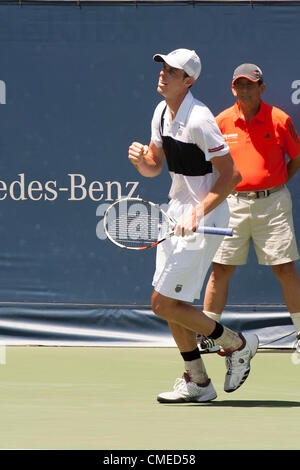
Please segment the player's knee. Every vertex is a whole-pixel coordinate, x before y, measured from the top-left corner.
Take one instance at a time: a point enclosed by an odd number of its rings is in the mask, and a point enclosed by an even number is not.
[[[294,280],[298,277],[298,275],[295,264],[294,262],[288,262],[290,263],[286,263],[272,266],[273,271],[278,280],[282,282],[289,281],[289,279]]]
[[[211,274],[211,280],[215,282],[226,281],[230,279],[234,272],[236,267],[233,265],[225,265],[217,263],[213,263]]]
[[[152,311],[158,316],[168,321],[172,314],[173,309],[172,308],[172,304],[171,299],[168,298],[162,295],[155,291],[154,291],[152,295],[151,303],[152,305]]]

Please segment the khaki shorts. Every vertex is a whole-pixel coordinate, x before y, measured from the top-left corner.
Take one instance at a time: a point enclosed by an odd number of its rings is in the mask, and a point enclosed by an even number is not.
[[[229,227],[233,228],[233,236],[224,238],[214,258],[214,262],[227,265],[242,265],[247,263],[248,254],[251,240],[252,238],[258,261],[262,265],[275,265],[290,262],[299,259],[294,229],[292,211],[292,202],[289,190],[285,187],[265,198],[253,199],[231,195],[227,199],[230,211],[230,216]]]

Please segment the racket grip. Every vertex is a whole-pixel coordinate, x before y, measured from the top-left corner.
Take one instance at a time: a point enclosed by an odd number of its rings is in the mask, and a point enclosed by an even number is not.
[[[197,233],[200,233],[211,234],[232,236],[233,234],[233,229],[231,228],[227,228],[211,227],[201,226],[197,228]]]

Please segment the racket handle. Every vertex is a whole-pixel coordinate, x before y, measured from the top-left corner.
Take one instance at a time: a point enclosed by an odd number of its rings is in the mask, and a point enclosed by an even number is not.
[[[214,234],[219,235],[223,235],[232,236],[233,234],[233,229],[231,228],[227,228],[211,227],[201,226],[197,228],[197,233]]]

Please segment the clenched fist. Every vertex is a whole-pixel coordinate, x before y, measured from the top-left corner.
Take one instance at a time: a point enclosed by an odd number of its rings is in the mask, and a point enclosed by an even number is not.
[[[143,160],[144,156],[148,151],[148,146],[137,142],[134,142],[130,145],[128,153],[128,157],[133,164],[135,165],[139,165]]]

